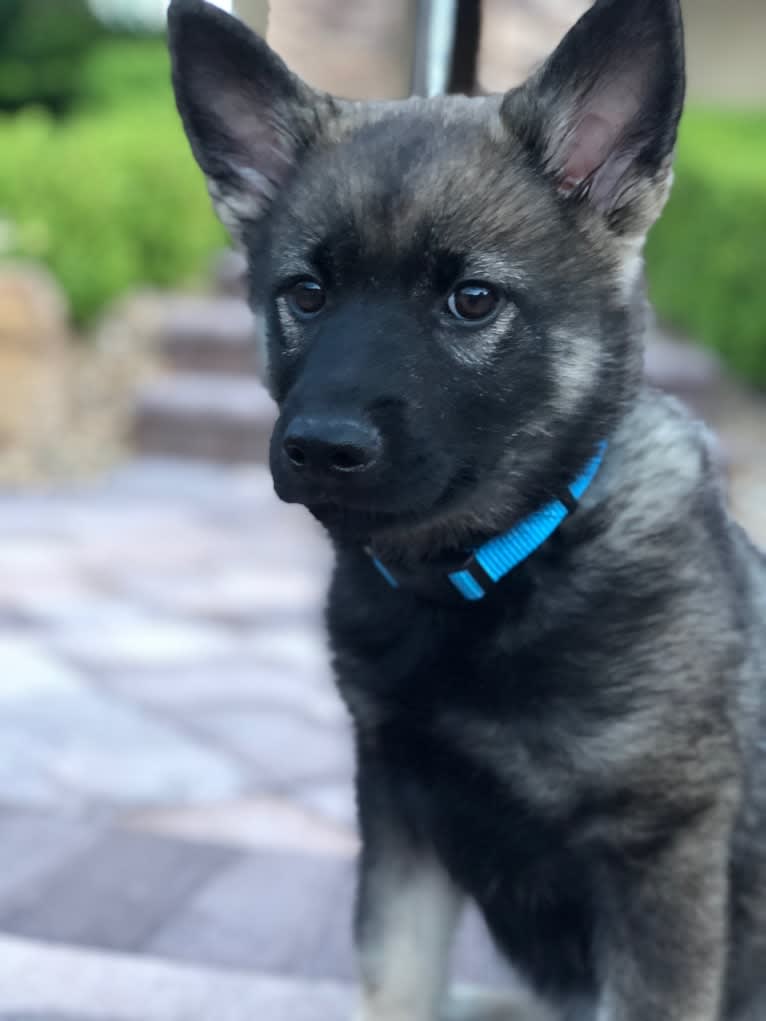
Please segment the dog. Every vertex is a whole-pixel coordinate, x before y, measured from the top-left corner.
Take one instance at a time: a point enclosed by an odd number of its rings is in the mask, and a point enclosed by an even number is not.
[[[201,0],[172,0],[168,24],[176,99],[185,130],[221,219],[248,254],[250,301],[266,344],[268,386],[280,409],[269,456],[277,495],[304,505],[326,527],[337,556],[326,615],[338,684],[354,724],[362,850],[357,915],[362,1021],[432,1021],[441,1016],[451,936],[466,898],[477,904],[497,945],[558,1021],[764,1021],[766,1010],[766,559],[729,517],[707,434],[670,398],[648,389],[642,378],[642,345],[649,318],[642,268],[643,241],[666,201],[685,86],[683,32],[678,0],[597,0],[532,77],[503,95],[361,103],[337,99],[308,87],[248,28]]]

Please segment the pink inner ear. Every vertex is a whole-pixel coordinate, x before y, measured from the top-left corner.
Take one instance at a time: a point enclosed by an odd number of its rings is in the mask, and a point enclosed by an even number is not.
[[[274,110],[256,95],[241,94],[233,90],[213,98],[213,107],[221,123],[225,125],[232,145],[232,163],[240,169],[244,169],[261,176],[273,184],[278,184],[287,177],[293,165],[294,155],[290,139],[285,131],[276,123]]]
[[[565,144],[565,155],[560,172],[559,189],[564,194],[569,194],[593,174],[607,159],[615,143],[619,129],[604,117],[594,113],[589,113],[584,116],[574,128]]]

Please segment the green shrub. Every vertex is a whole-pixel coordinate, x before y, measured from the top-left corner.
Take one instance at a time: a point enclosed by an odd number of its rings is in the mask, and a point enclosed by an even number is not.
[[[200,277],[212,252],[226,241],[214,218],[201,175],[193,161],[173,106],[167,53],[162,38],[108,38],[93,49],[84,67],[82,94],[85,111],[59,122],[31,110],[0,121],[0,220],[12,221],[15,253],[43,259],[58,276],[70,296],[76,318],[85,322],[125,289],[139,285],[176,286]],[[665,214],[651,235],[646,256],[652,298],[661,317],[719,352],[734,369],[752,381],[766,386],[766,287],[762,283],[766,236],[766,114],[738,114],[693,110],[684,115],[674,191]]]
[[[170,100],[126,106],[103,114],[83,114],[61,122],[33,110],[0,121],[0,220],[11,221],[12,254],[41,259],[59,279],[70,297],[76,320],[85,322],[124,290],[140,285],[175,286],[196,279],[203,271],[212,252],[223,244],[225,235],[215,220],[201,174],[192,158]]]
[[[169,60],[166,41],[162,36],[136,37],[125,36],[108,38],[92,50],[84,67],[81,100],[82,104],[95,110],[139,103],[157,103],[163,99],[172,104]]]
[[[689,110],[682,125],[673,194],[662,219],[651,234],[646,254],[651,297],[663,319],[716,350],[737,373],[757,384],[766,387],[766,287],[763,268],[766,255],[766,113],[741,113]]]
[[[85,0],[0,0],[0,109],[14,110],[30,104],[42,105],[57,113],[65,112],[77,98],[86,54],[99,33],[98,25]]]

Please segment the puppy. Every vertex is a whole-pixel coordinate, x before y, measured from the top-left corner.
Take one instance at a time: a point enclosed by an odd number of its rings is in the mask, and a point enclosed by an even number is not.
[[[678,0],[598,0],[529,81],[501,96],[356,103],[317,93],[292,74],[260,38],[202,0],[174,0],[170,9],[170,41],[178,108],[219,215],[249,256],[251,303],[267,345],[269,387],[281,411],[270,448],[274,484],[282,500],[304,503],[327,529],[337,554],[327,616],[339,686],[355,727],[362,853],[357,916],[362,1021],[435,1021],[441,1012],[451,935],[465,897],[477,903],[498,946],[561,1021],[762,1021],[766,1016],[766,561],[727,515],[703,431],[672,401],[648,390],[642,380],[642,342],[648,324],[641,248],[666,199],[685,85],[682,28]]]

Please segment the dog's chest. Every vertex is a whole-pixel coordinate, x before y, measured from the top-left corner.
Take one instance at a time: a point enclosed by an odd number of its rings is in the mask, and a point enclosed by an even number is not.
[[[396,665],[410,667],[396,678],[390,658],[364,657],[350,674],[341,673],[341,686],[356,720],[359,737],[374,768],[360,775],[361,798],[376,796],[367,786],[384,783],[406,826],[429,842],[460,886],[477,902],[500,946],[542,986],[572,992],[589,990],[592,983],[589,897],[586,868],[571,831],[571,814],[578,797],[578,778],[573,776],[565,749],[556,747],[556,736],[538,701],[530,663],[523,658],[475,655],[477,644],[458,634],[443,642],[422,644],[420,656],[405,657],[400,643]],[[537,665],[552,670],[555,660]]]
[[[477,746],[470,752],[462,741],[449,733],[455,720],[448,720],[446,728],[437,716],[426,727],[413,720],[392,719],[370,735],[376,755],[408,827],[429,842],[456,881],[478,905],[499,945],[517,965],[526,969],[540,987],[569,993],[590,991],[592,980],[591,957],[591,925],[586,863],[572,840],[567,820],[555,807],[556,791],[551,791],[539,800],[533,787],[546,785],[545,777],[516,777],[511,748],[508,769],[503,768],[501,749]],[[512,728],[497,727],[497,737],[505,729],[509,746],[514,741]]]

